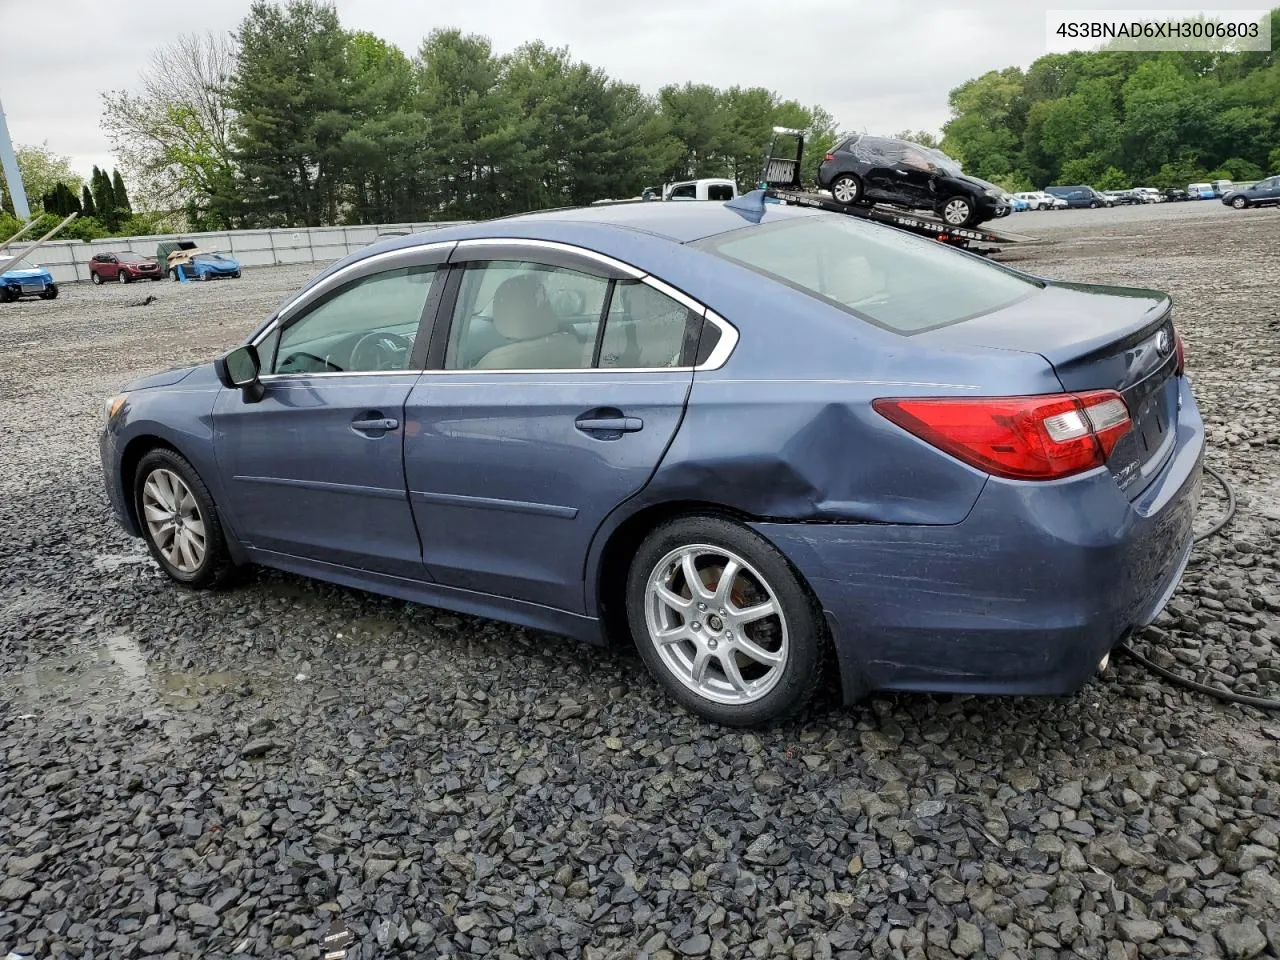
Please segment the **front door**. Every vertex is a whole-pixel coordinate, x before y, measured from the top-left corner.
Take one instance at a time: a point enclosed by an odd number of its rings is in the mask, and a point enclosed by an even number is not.
[[[450,331],[436,330],[431,368],[413,389],[407,402],[406,475],[426,565],[436,582],[584,613],[583,574],[588,545],[607,513],[647,485],[679,426],[692,382],[692,366],[704,317],[674,293],[634,279],[634,273],[537,247],[474,248],[462,242],[453,256],[458,265],[444,307],[452,301]]]
[[[255,549],[415,579],[426,579],[404,478],[405,402],[420,374],[434,301],[430,297],[439,261],[448,255],[448,245],[357,265],[352,278],[326,289],[297,309],[260,345],[265,395],[259,402],[247,402],[240,391],[222,391],[214,408],[215,448],[237,533]]]

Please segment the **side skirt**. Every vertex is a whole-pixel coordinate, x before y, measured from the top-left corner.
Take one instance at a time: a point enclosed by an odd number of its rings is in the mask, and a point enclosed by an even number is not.
[[[320,580],[465,614],[480,616],[565,636],[595,645],[606,646],[607,640],[601,620],[529,602],[352,568],[263,549],[246,547],[245,552],[250,562]]]

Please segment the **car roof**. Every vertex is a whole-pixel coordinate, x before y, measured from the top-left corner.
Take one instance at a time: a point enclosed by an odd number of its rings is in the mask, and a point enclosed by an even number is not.
[[[411,235],[381,239],[331,264],[301,290],[282,301],[281,306],[339,270],[366,258],[432,244],[500,238],[569,243],[635,264],[643,269],[680,271],[672,256],[683,244],[753,226],[803,218],[840,216],[821,211],[774,203],[754,205],[750,194],[734,201],[628,202],[539,211],[479,222],[440,227]]]
[[[537,224],[554,222],[565,223],[597,224],[655,235],[683,244],[752,225],[741,210],[728,207],[722,201],[698,201],[678,203],[650,201],[539,211],[486,222],[495,232],[487,235],[499,235],[502,225],[517,223]],[[812,215],[813,211],[777,204],[768,204],[765,215],[772,221]]]

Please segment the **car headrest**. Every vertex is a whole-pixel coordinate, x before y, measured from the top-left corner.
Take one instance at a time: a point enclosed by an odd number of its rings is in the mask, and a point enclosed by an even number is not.
[[[533,275],[523,274],[508,279],[502,282],[495,292],[492,312],[494,329],[509,340],[530,340],[544,337],[556,332],[560,327],[559,321],[551,307],[550,301],[541,279]]]

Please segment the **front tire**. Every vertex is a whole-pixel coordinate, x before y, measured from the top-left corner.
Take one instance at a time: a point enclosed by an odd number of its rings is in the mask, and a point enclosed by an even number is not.
[[[1232,205],[1235,209],[1240,210],[1246,208],[1248,205],[1248,201],[1243,197],[1237,197],[1232,200]]]
[[[102,285],[103,281],[101,276],[99,273],[91,271],[91,282],[95,285]]]
[[[820,680],[826,636],[822,612],[784,556],[764,538],[738,523],[713,516],[690,516],[669,521],[652,532],[636,552],[628,575],[626,604],[629,624],[638,650],[650,672],[674,700],[706,720],[728,726],[747,727],[775,722],[797,711],[810,700]]]
[[[53,300],[57,298],[59,294],[59,289],[56,284],[51,284],[46,287],[44,291],[39,294],[40,298],[44,300]]]
[[[847,206],[856,205],[862,199],[862,184],[857,176],[848,173],[837,176],[832,182],[830,188],[833,198],[838,202]]]
[[[214,502],[207,488],[194,468],[183,456],[168,448],[156,448],[142,457],[134,476],[134,504],[142,534],[150,552],[165,573],[176,582],[195,589],[214,586],[224,581],[233,569],[230,553]]]
[[[126,284],[130,282],[130,278],[126,271],[122,269],[117,273],[117,279],[120,284]]]
[[[976,219],[972,202],[966,197],[956,195],[945,200],[938,206],[938,215],[949,225],[955,227],[968,226]]]

